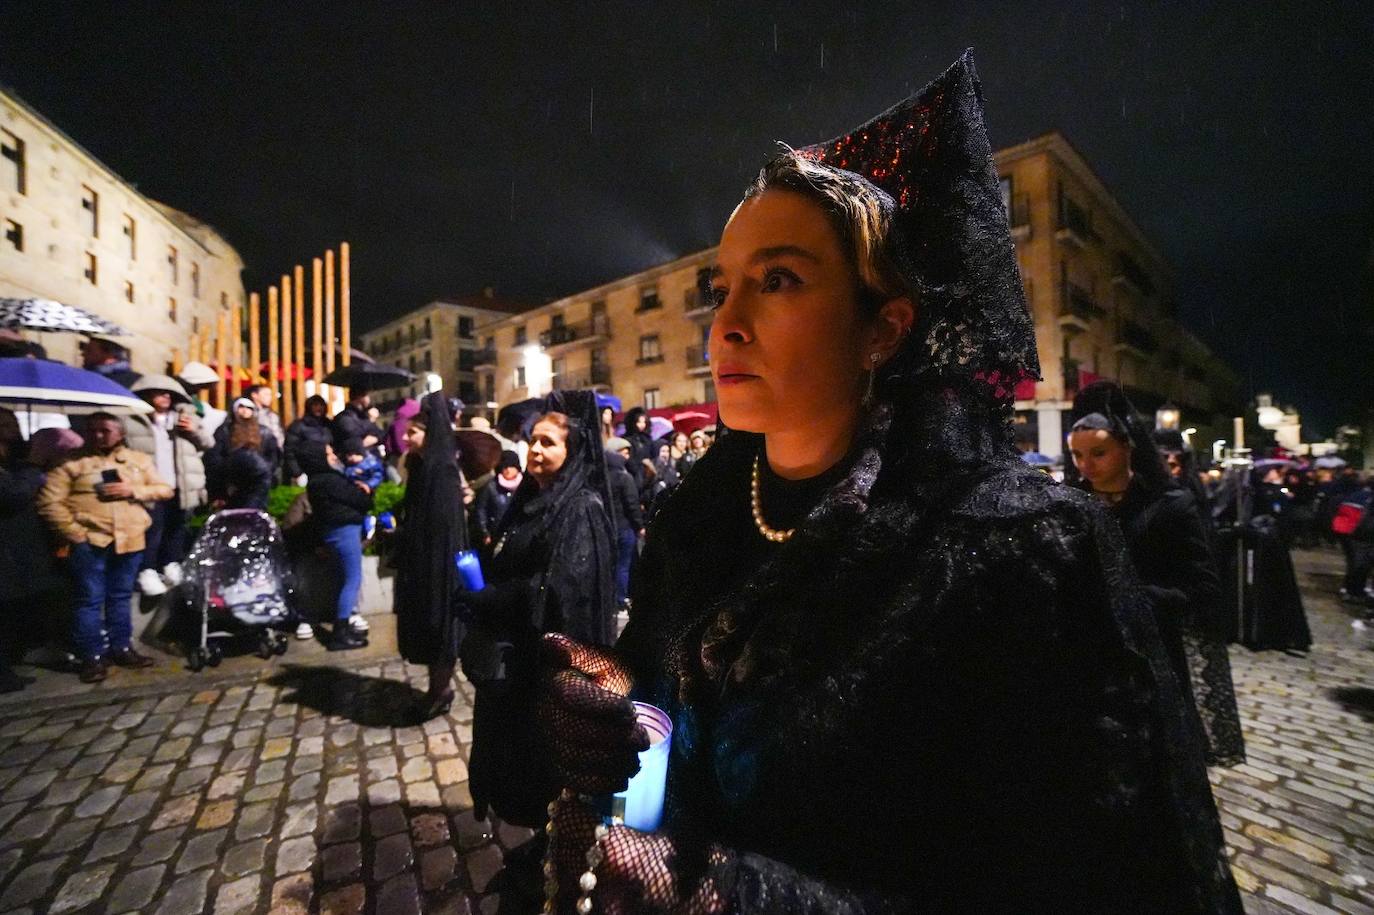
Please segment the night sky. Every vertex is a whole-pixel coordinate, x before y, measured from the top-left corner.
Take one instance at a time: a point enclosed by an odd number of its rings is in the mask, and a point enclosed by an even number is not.
[[[975,47],[994,148],[1060,129],[1175,267],[1182,320],[1240,370],[1250,392],[1268,389],[1303,411],[1308,435],[1328,434],[1374,391],[1374,299],[1364,278],[1374,246],[1374,11],[1369,3],[1106,4],[1102,3],[673,4],[653,3],[82,4],[10,1],[0,5],[0,79],[145,193],[214,224],[244,256],[250,291],[344,238],[354,245],[355,326],[365,329],[430,299],[492,287],[505,294],[542,300],[568,294],[710,245],[746,183],[779,139],[798,145],[839,134],[923,85],[969,46]]]

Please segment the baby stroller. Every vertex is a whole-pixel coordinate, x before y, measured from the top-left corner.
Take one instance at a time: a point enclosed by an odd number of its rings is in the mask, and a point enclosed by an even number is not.
[[[222,647],[211,638],[224,639],[254,632],[258,637],[257,655],[264,659],[285,653],[288,643],[282,631],[295,628],[294,598],[281,533],[271,516],[257,509],[225,509],[211,516],[185,561],[186,577],[184,592],[188,604],[199,616],[199,641],[188,650],[188,667],[193,671],[218,666],[223,656]]]

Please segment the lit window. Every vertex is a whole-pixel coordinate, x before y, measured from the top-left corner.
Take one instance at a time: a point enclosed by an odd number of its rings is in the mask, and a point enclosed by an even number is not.
[[[650,388],[645,390],[643,399],[645,409],[651,410],[656,409],[660,406],[660,390],[657,388]]]
[[[659,335],[655,334],[641,336],[639,346],[639,362],[644,363],[662,361]]]
[[[25,142],[9,131],[0,128],[0,158],[5,162],[9,163],[8,170],[12,176],[4,183],[21,195],[26,194],[26,165]]]
[[[85,264],[83,273],[88,282],[92,285],[98,285],[98,261],[96,255],[87,251],[84,256]]]
[[[127,255],[131,261],[136,260],[136,235],[137,229],[135,219],[131,216],[125,213],[123,223],[122,232],[127,240]]]
[[[134,285],[132,281],[126,281],[124,284],[124,297],[126,302],[131,304],[135,302],[136,294]]]
[[[177,301],[175,297],[169,297],[168,304],[168,316],[170,321],[174,323],[177,322],[178,312],[177,305]]]
[[[98,237],[99,233],[99,194],[88,186],[82,184],[82,207],[89,215],[88,232],[93,237]]]
[[[4,240],[9,243],[16,252],[22,252],[24,248],[23,229],[22,225],[7,219],[4,223]]]
[[[192,261],[191,270],[191,279],[193,298],[200,299],[200,269],[198,263]],[[228,304],[222,299],[222,307]]]
[[[168,246],[167,262],[169,267],[169,273],[170,281],[174,286],[178,283],[179,277],[179,256],[176,246]]]

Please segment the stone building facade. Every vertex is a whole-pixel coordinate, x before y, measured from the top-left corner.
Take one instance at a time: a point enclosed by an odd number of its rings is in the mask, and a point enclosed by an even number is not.
[[[1119,380],[1142,411],[1152,412],[1167,402],[1181,408],[1183,428],[1195,428],[1202,447],[1229,434],[1230,418],[1244,411],[1238,376],[1176,320],[1171,268],[1075,150],[1059,133],[1051,133],[995,154],[1022,276],[1034,320],[1044,381],[1017,389],[1017,421],[1042,453],[1061,456],[1068,412],[1077,389],[1098,377]],[[716,252],[713,247],[497,321],[479,330],[484,342],[477,374],[485,401],[502,404],[544,394],[557,387],[594,387],[620,396],[625,405],[674,406],[715,400],[706,349],[711,313],[698,288],[703,274],[711,268]]]
[[[702,279],[715,260],[713,247],[503,319],[481,329],[483,349],[478,371],[485,400],[499,405],[545,394],[557,388],[593,388],[618,395],[627,407],[640,403],[652,408],[714,401],[715,394],[705,350],[712,312],[701,292]]]
[[[1182,410],[1182,426],[1196,428],[1204,444],[1229,434],[1231,417],[1241,415],[1244,405],[1238,376],[1176,320],[1173,271],[1084,160],[1060,133],[1051,133],[997,152],[994,156],[1015,241],[1018,263],[1035,324],[1043,381],[1018,392],[1017,418],[1044,454],[1061,455],[1067,412],[1078,389],[1096,377],[1120,381],[1139,410],[1152,412],[1168,401]]]
[[[424,393],[427,373],[440,375],[445,393],[459,398],[476,411],[483,399],[476,368],[483,355],[477,329],[530,306],[526,303],[497,297],[489,287],[479,294],[436,300],[361,335],[361,349],[378,362],[401,366],[417,377],[411,386],[383,390],[378,393],[383,398],[411,397]]]
[[[242,259],[229,243],[208,225],[167,205],[149,199],[18,97],[0,90],[0,297],[42,297],[77,306],[125,327],[134,334],[117,341],[129,348],[135,371],[164,372],[176,349],[186,354],[189,337],[207,328],[213,333],[219,315],[245,306]],[[32,336],[44,344],[53,359],[79,364],[77,334],[48,333]]]

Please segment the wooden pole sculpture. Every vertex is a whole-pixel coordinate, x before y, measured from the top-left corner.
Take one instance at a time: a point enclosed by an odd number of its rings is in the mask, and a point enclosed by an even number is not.
[[[340,247],[340,287],[341,355],[342,363],[345,367],[351,363],[351,287],[350,264],[350,244],[344,241]]]
[[[220,409],[229,410],[229,405],[226,396],[226,385],[225,372],[227,365],[226,357],[228,330],[228,315],[220,313],[217,320],[217,331],[215,343],[216,370],[218,375],[216,390],[218,405]]]
[[[306,353],[305,336],[305,288],[304,271],[302,265],[296,265],[294,272],[295,310],[295,326],[294,333],[296,372],[295,401],[298,412],[304,415],[304,403],[306,399],[305,378]]]
[[[261,381],[260,370],[260,320],[261,302],[259,293],[254,292],[250,295],[249,310],[248,347],[247,368],[254,384]]]
[[[277,287],[271,286],[268,292],[268,349],[267,353],[268,371],[268,382],[278,399],[278,408],[282,415],[283,422],[288,422],[285,403],[279,384],[279,373],[281,357],[280,348],[280,335],[278,292]]]
[[[239,307],[232,307],[230,315],[230,334],[228,342],[229,348],[230,393],[233,398],[238,398],[242,392],[242,354],[243,350],[242,339],[242,319]]]
[[[294,393],[294,352],[292,342],[292,329],[294,324],[292,302],[292,282],[289,275],[283,275],[281,279],[282,329],[283,401],[283,422],[295,421],[296,407]]]
[[[317,257],[312,260],[312,353],[311,363],[314,374],[314,389],[316,394],[324,396],[320,380],[325,376],[323,352],[323,315],[322,260]]]
[[[336,307],[335,294],[335,271],[334,252],[329,248],[325,253],[324,267],[325,327],[326,348],[325,357],[325,374],[335,371],[338,342],[336,332],[335,311]],[[332,401],[332,390],[326,390],[323,394],[327,400]]]

